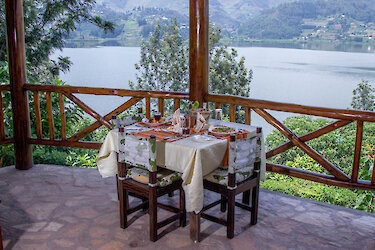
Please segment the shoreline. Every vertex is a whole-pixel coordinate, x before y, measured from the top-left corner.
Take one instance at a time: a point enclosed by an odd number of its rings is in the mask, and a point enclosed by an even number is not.
[[[270,40],[272,39],[264,40],[253,39],[245,40],[233,40],[222,38],[220,44],[230,47],[266,47],[283,48],[304,49],[311,50],[334,51],[350,52],[371,53],[375,53],[375,41],[358,42],[346,41],[341,41],[337,40],[333,41],[329,40],[311,40],[311,41],[291,39],[277,40]],[[90,48],[102,46],[125,47],[140,47],[142,42],[138,40],[128,41],[116,39],[100,39],[80,40],[68,39],[64,41],[65,43],[65,48]]]

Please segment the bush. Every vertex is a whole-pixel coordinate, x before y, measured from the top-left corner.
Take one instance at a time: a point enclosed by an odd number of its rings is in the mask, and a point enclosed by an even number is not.
[[[265,182],[260,185],[264,188],[288,194],[352,208],[364,210],[370,212],[375,212],[374,206],[375,200],[375,196],[374,192],[359,190],[353,190],[331,186],[288,176],[271,173],[267,173]],[[330,161],[349,175],[351,174],[355,143],[356,127],[355,122],[313,140],[307,143]],[[305,170],[313,172],[329,174],[326,170],[298,148],[294,147],[285,152],[274,157],[268,160],[271,162]],[[375,147],[373,144],[373,140],[375,133],[375,123],[365,123],[362,144],[362,156],[360,162],[359,178],[365,180],[370,180],[372,173],[373,163],[375,156]],[[298,136],[308,133],[327,125],[333,121],[326,119],[315,119],[309,116],[298,116],[287,118],[283,123]],[[266,144],[267,150],[274,148],[288,141],[279,131],[273,131],[266,139]]]

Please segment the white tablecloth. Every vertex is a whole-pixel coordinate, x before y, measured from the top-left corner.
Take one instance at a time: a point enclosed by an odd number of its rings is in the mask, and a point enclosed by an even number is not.
[[[157,162],[158,166],[163,166],[169,169],[182,173],[183,185],[186,197],[186,209],[188,213],[194,211],[198,213],[203,207],[203,177],[219,167],[223,159],[227,146],[227,140],[217,140],[206,142],[196,142],[193,137],[189,137],[173,142],[158,142],[157,147]],[[99,152],[97,159],[97,164],[100,174],[104,177],[115,176],[117,172],[118,132],[112,129],[108,134]],[[228,126],[233,126],[250,131],[255,134],[256,127],[248,126],[234,123],[222,122],[210,120],[210,123],[223,123]],[[265,157],[264,144],[262,139],[261,172],[261,178],[264,179],[265,167]]]

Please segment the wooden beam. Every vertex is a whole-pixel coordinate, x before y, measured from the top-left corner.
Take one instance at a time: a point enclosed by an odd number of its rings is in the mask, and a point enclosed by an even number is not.
[[[316,116],[327,117],[327,118],[347,120],[360,120],[370,122],[375,122],[375,112],[343,109],[338,109],[319,107],[305,106],[303,105],[284,103],[254,99],[238,96],[229,95],[213,94],[208,94],[206,98],[208,102],[215,102],[231,104],[235,104],[239,106],[247,106],[253,109],[255,108],[286,112]]]
[[[0,140],[0,145],[6,145],[14,143],[14,138],[4,138],[6,139]]]
[[[174,111],[175,111],[180,108],[180,99],[174,99]]]
[[[139,102],[143,98],[131,98],[123,104],[103,117],[104,120],[109,121],[112,117],[114,115],[118,115],[120,114],[127,109],[132,106]],[[68,137],[68,141],[77,141],[89,134],[98,128],[102,126],[102,124],[98,121],[97,121],[92,124],[69,138]]]
[[[61,136],[62,140],[66,140],[66,121],[65,110],[64,101],[64,97],[62,93],[58,93],[59,101],[60,116],[61,122]]]
[[[159,98],[158,101],[158,110],[163,118],[164,115],[164,100],[163,98]]]
[[[101,116],[94,110],[87,105],[78,98],[72,94],[69,93],[65,93],[65,96],[77,105],[85,112],[94,118],[98,121],[103,125],[110,129],[112,129],[112,126],[109,121],[106,120]]]
[[[25,47],[24,30],[24,24],[22,0],[5,0],[5,1],[7,36],[9,68],[10,83],[12,90],[12,101],[13,121],[15,146],[14,144],[15,154],[15,166],[17,169],[24,170],[30,169],[33,165],[32,156],[32,145],[27,143],[27,139],[30,138],[30,123],[28,101],[27,93],[25,92],[23,88],[26,83]]]
[[[235,122],[235,110],[236,106],[234,104],[230,104],[230,122]]]
[[[40,106],[39,93],[38,91],[34,91],[33,93],[34,99],[34,106],[35,114],[36,126],[36,130],[37,138],[40,139],[42,138],[42,128],[41,115]]]
[[[375,186],[375,158],[373,161],[373,171],[372,175],[371,184]]]
[[[28,141],[30,144],[41,145],[56,146],[67,147],[79,148],[90,149],[95,149],[99,150],[102,144],[101,142],[93,142],[79,141],[75,142],[71,141],[54,139],[55,140],[43,139],[32,139],[34,138],[28,140]]]
[[[5,133],[4,120],[3,109],[3,105],[2,92],[0,92],[0,140],[6,139],[5,138]]]
[[[266,167],[267,171],[286,175],[291,176],[298,178],[317,182],[330,185],[347,188],[354,189],[363,189],[368,190],[375,191],[375,185],[372,185],[370,181],[364,180],[359,180],[355,183],[348,181],[339,180],[331,175],[327,175],[319,173],[310,172],[305,170],[295,168],[267,162]]]
[[[146,97],[145,100],[146,98],[146,118],[149,119],[151,118],[151,102],[150,97]]]
[[[54,122],[53,118],[52,101],[51,92],[47,92],[46,95],[47,112],[49,128],[49,132],[50,140],[53,140],[54,138]]]
[[[24,88],[25,90],[36,91],[52,92],[76,94],[86,94],[101,95],[118,96],[125,97],[123,96],[134,97],[139,97],[143,98],[148,97],[157,98],[172,99],[176,98],[183,99],[189,99],[188,93],[176,92],[161,91],[139,90],[116,89],[110,88],[102,88],[86,87],[64,86],[49,85],[31,84],[26,84]],[[0,89],[7,90],[7,86]]]
[[[269,123],[277,129],[285,136],[295,145],[298,147],[308,155],[340,180],[347,181],[349,180],[349,177],[339,169],[327,160],[321,155],[305,143],[300,140],[297,136],[284,125],[271,115],[265,111],[260,109],[254,109],[254,111]]]
[[[318,129],[314,131],[304,135],[298,138],[303,142],[306,142],[319,137],[330,132],[342,127],[352,122],[353,121],[344,120],[340,120]],[[291,143],[290,141],[283,144],[278,147],[271,150],[266,153],[266,157],[267,159],[284,152],[289,149],[295,146],[292,142]]]
[[[351,180],[352,182],[356,182],[358,178],[358,174],[359,170],[361,153],[362,142],[363,132],[363,122],[361,121],[357,121],[356,136],[355,144],[355,148],[353,164]]]
[[[245,107],[245,124],[250,125],[251,123],[251,108],[249,107]]]
[[[208,92],[209,53],[209,0],[190,0],[190,26],[189,53],[189,57],[190,93],[190,101],[199,101],[201,108]]]

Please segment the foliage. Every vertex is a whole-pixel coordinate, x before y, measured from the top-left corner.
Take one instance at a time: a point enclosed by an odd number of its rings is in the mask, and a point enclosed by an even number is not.
[[[176,18],[168,24],[162,27],[158,22],[152,33],[150,33],[148,41],[143,41],[141,48],[141,58],[139,64],[136,64],[136,68],[139,72],[137,76],[137,83],[130,82],[129,86],[134,89],[138,89],[172,91],[182,91],[187,92],[189,84],[188,61],[188,48],[185,44],[180,34]],[[225,46],[218,46],[220,39],[220,29],[210,27],[209,53],[210,57],[209,86],[210,92],[214,93],[249,96],[250,92],[250,83],[252,79],[252,70],[248,70],[245,66],[245,58],[241,57],[238,61],[238,52],[234,49],[229,49]],[[227,106],[224,110],[224,114],[229,114],[229,109]]]
[[[74,162],[76,166],[82,164],[86,166],[88,165],[82,157],[72,158],[67,161],[69,155],[86,155],[86,158],[91,157],[90,161],[91,167],[95,167],[95,155],[93,150],[89,151],[84,151],[80,149],[72,149],[60,147],[34,146],[33,157],[36,164],[41,163],[66,165]],[[66,132],[68,137],[73,135],[80,130],[86,127],[91,123],[91,119],[84,117],[84,113],[81,109],[65,98],[64,101],[65,105],[66,127]],[[11,97],[9,91],[3,91],[2,95],[4,118],[5,138],[13,137],[13,127]],[[51,96],[52,104],[52,109],[55,132],[55,138],[61,139],[61,125],[59,105],[58,95],[53,92]],[[48,118],[46,110],[46,93],[41,91],[39,97],[42,125],[42,138],[49,138],[49,129]],[[13,145],[0,146],[0,167],[6,165],[11,165],[14,163],[13,154]],[[65,83],[55,77],[52,77],[40,68],[39,80],[46,84],[61,85]],[[84,138],[84,140],[95,141],[102,141],[108,131],[106,128],[100,128]],[[0,63],[0,85],[9,84],[8,66],[7,63]],[[35,115],[30,115],[31,137],[36,138],[36,119]],[[29,106],[30,114],[35,114],[34,103],[34,96],[29,92]],[[27,64],[27,72],[30,76],[30,64]]]
[[[374,207],[374,192],[344,189],[325,185],[291,177],[281,175],[268,173],[267,180],[264,185],[265,188],[298,196],[322,201],[338,205],[365,210],[371,212],[375,212]],[[355,141],[356,127],[353,123],[308,142],[307,144],[320,153],[331,162],[349,175],[351,174]],[[326,170],[298,148],[294,147],[285,152],[274,157],[268,160],[271,162],[301,169],[313,172],[329,174]],[[373,145],[373,140],[375,133],[375,123],[364,123],[362,155],[360,162],[359,178],[365,180],[371,179],[375,149]],[[326,119],[314,119],[308,116],[288,117],[283,123],[298,136],[311,132],[333,122]],[[273,131],[266,139],[266,145],[267,149],[274,148],[288,141],[279,131]]]
[[[265,182],[261,183],[261,188],[263,188],[296,196],[315,200],[331,204],[354,208],[359,197],[357,192],[349,189],[336,187],[296,178],[282,175],[278,174],[267,173],[267,178]]]
[[[371,86],[368,82],[363,80],[358,84],[356,89],[353,90],[353,96],[351,106],[354,109],[369,111],[375,111],[375,88],[371,87]]]
[[[57,1],[41,0],[23,0],[24,15],[26,56],[30,65],[30,69],[35,70],[41,66],[45,67],[54,75],[58,75],[59,70],[65,71],[68,70],[71,63],[67,57],[60,57],[58,61],[50,60],[49,57],[53,51],[64,47],[64,39],[68,37],[76,28],[78,23],[89,22],[107,31],[113,30],[113,24],[97,16],[91,14],[91,10],[96,2],[95,0],[61,0]],[[1,1],[0,8],[0,61],[7,61],[6,36],[4,1]]]
[[[307,144],[320,153],[335,165],[344,171],[345,173],[350,174],[353,159],[356,128],[355,122],[320,137],[307,142]],[[326,119],[314,119],[308,116],[288,117],[284,122],[285,125],[298,136],[300,136],[318,129],[332,122]],[[278,164],[284,164],[289,161],[293,161],[298,155],[302,156],[306,154],[299,149],[295,147],[272,158],[271,161]],[[269,149],[274,148],[288,141],[281,133],[276,130],[266,137],[266,147]],[[362,145],[373,145],[373,138],[375,134],[375,123],[365,123],[364,126],[363,140]]]
[[[264,39],[289,39],[300,36],[303,28],[308,28],[303,25],[304,19],[313,19],[337,17],[337,21],[342,25],[339,34],[348,31],[350,24],[348,20],[355,20],[361,23],[371,23],[375,22],[375,18],[373,14],[375,6],[370,1],[358,0],[317,0],[313,1],[309,0],[301,0],[282,4],[276,7],[264,11],[259,16],[255,16],[246,22],[242,23],[238,31],[241,34],[251,38]]]
[[[141,47],[141,58],[139,64],[134,65],[139,73],[137,76],[137,84],[130,82],[129,86],[134,89],[176,91],[186,91],[188,87],[188,81],[187,50],[185,46],[183,46],[183,40],[179,33],[179,29],[175,18],[169,25],[161,27],[160,23],[156,24],[153,32],[149,34],[149,41],[143,41]]]

